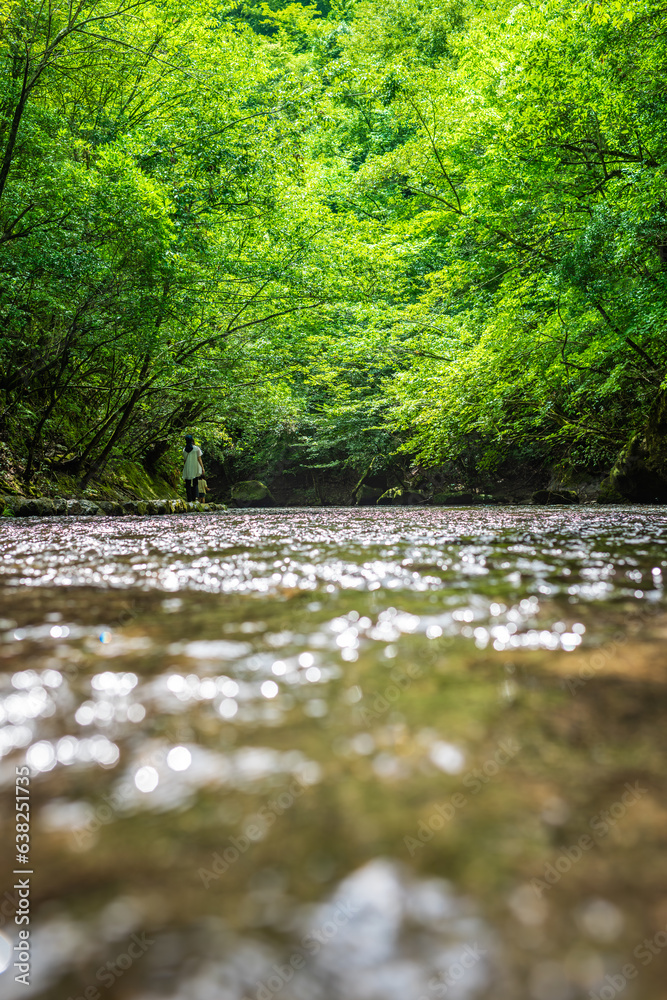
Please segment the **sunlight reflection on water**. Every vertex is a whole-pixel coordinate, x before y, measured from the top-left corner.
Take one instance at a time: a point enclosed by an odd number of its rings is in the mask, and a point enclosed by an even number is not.
[[[162,518],[17,520],[2,525],[0,657],[0,788],[13,789],[15,764],[26,758],[33,771],[35,848],[53,886],[38,905],[36,988],[7,996],[81,996],[103,962],[125,952],[130,934],[149,929],[155,943],[105,994],[137,1000],[272,1000],[427,1000],[444,995],[455,1000],[579,1000],[622,965],[667,887],[645,875],[664,838],[660,818],[667,814],[662,788],[665,608],[663,589],[667,519],[664,509],[417,509],[267,511]],[[637,777],[651,789],[555,889],[539,895],[531,884],[589,825]],[[628,863],[641,890],[635,901],[621,874]]]

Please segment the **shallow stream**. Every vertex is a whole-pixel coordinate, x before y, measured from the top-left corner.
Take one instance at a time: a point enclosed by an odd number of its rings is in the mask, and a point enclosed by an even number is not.
[[[667,511],[663,508],[413,508],[268,510],[166,517],[7,519],[0,525],[0,760],[2,843],[0,879],[0,993],[5,998],[112,1000],[505,1000],[664,1000],[667,930],[666,645]],[[30,986],[16,983],[9,953],[16,940],[14,768],[31,767]]]

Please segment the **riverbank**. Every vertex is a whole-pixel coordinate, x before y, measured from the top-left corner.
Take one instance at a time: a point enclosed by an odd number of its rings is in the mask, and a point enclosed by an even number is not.
[[[398,476],[397,471],[361,474],[358,469],[308,469],[295,466],[272,474],[243,479],[209,455],[207,461],[208,499],[217,501],[204,505],[203,510],[252,507],[341,507],[527,505],[661,503],[658,493],[637,494],[629,490],[619,490],[608,469],[590,469],[507,462],[493,472],[471,469],[465,474],[450,465],[431,468],[412,467]],[[99,478],[83,489],[76,476],[41,473],[29,488],[22,482],[16,463],[0,462],[0,516],[104,515],[181,513],[201,508],[189,506],[181,494],[184,486],[175,473],[176,462],[164,462],[159,469],[147,469],[139,461],[112,460]]]
[[[159,515],[195,513],[212,513],[228,511],[227,504],[206,504],[175,499],[168,499],[144,501],[126,501],[122,502],[104,501],[95,502],[84,499],[5,497],[0,497],[0,516],[7,517],[89,516]]]

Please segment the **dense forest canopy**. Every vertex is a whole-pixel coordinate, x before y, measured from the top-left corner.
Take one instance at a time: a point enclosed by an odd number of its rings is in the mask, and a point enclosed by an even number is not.
[[[204,437],[211,452],[242,474],[264,475],[292,460],[310,468],[394,469],[397,483],[409,468],[450,465],[491,470],[508,459],[606,469],[631,435],[644,424],[664,380],[667,271],[666,114],[667,8],[652,0],[510,2],[477,0],[307,3],[223,3],[212,0],[4,0],[0,12],[0,430],[4,462],[14,465],[27,488],[65,472],[85,488],[119,455],[159,469],[185,429]]]

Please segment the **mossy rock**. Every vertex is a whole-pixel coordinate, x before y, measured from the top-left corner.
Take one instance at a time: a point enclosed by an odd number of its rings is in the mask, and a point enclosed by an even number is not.
[[[34,516],[38,516],[42,517],[47,516],[53,516],[54,512],[53,501],[43,498],[38,498],[31,502],[34,510]]]
[[[44,498],[22,498],[16,497],[9,500],[9,505],[15,517],[32,517],[49,516],[54,513],[52,501]]]
[[[92,501],[82,500],[81,503],[82,510],[82,514],[86,516],[96,516],[102,513],[98,504]]]
[[[32,508],[32,501],[17,497],[12,499],[10,502],[12,512],[15,517],[25,517],[32,516],[34,512]]]
[[[580,499],[577,493],[571,490],[539,490],[531,495],[531,503],[538,505],[571,505],[580,503]]]
[[[463,491],[444,491],[436,493],[432,496],[431,503],[438,506],[464,506],[472,504],[475,498],[472,493]]]
[[[4,516],[33,517],[43,517],[61,515],[69,513],[69,502],[61,498],[52,499],[41,497],[34,498],[8,497],[0,502],[0,510]]]
[[[101,513],[108,516],[118,516],[123,514],[123,507],[119,502],[105,501],[101,501],[97,504]]]
[[[628,503],[627,499],[618,491],[612,481],[610,476],[601,483],[598,495],[595,501],[599,504],[611,504],[615,505]]]
[[[231,493],[232,498],[238,507],[260,507],[273,506],[275,501],[267,486],[260,481],[249,480],[236,483],[232,486]]]
[[[37,498],[30,502],[33,514],[40,517],[53,516],[55,512],[54,508],[54,504],[52,500],[44,498]]]

